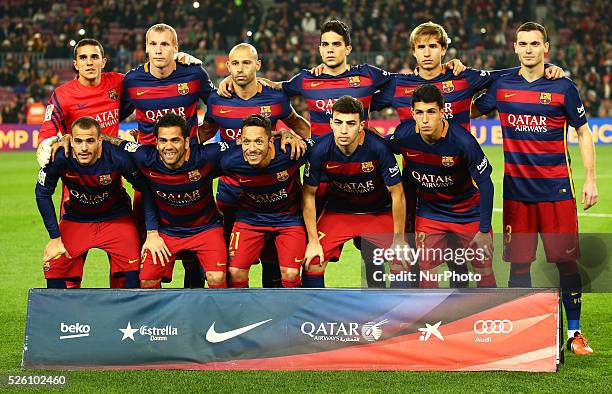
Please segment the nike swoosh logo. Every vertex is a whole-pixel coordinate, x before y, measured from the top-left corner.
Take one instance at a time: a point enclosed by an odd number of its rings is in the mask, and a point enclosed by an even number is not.
[[[294,262],[299,263],[300,263],[304,260],[302,259],[294,258]]]
[[[151,172],[149,172],[150,177],[153,178],[160,178],[162,177],[158,176]]]
[[[419,154],[407,154],[408,157],[412,157],[419,156]]]
[[[326,169],[332,169],[341,167],[340,165],[330,166],[332,165],[326,165]]]
[[[66,178],[73,179],[79,179],[79,177],[80,176],[76,175],[70,173],[66,173],[65,176]]]
[[[253,181],[250,179],[245,179],[239,178],[239,182],[241,183],[245,183]]]
[[[129,264],[132,264],[138,262],[138,259],[129,259]]]
[[[505,98],[508,98],[514,96],[518,95],[516,94],[505,94]]]
[[[567,249],[565,251],[566,254],[570,254],[574,252],[576,248],[574,247],[575,248]]]
[[[319,83],[312,82],[310,86],[312,87],[316,87],[321,85],[325,82],[317,82]]]
[[[243,327],[228,331],[220,333],[215,330],[215,326],[216,322],[211,325],[206,334],[206,340],[211,343],[220,343],[243,334],[251,330],[272,320],[271,318],[266,320],[262,321],[248,325]]]
[[[225,263],[221,263],[217,262],[216,265],[219,266],[224,266],[227,264]]]
[[[405,92],[405,94],[409,94],[413,92],[415,89],[411,89],[411,90],[406,89]]]
[[[150,90],[145,90],[147,91],[137,91],[136,94],[138,96],[140,96],[148,92]]]
[[[233,111],[230,109],[231,110],[226,110],[222,109],[220,111],[221,114],[225,114]]]

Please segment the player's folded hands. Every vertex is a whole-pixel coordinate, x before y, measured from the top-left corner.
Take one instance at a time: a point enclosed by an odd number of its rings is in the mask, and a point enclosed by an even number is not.
[[[147,252],[150,253],[154,264],[156,265],[158,260],[164,268],[166,263],[170,261],[170,253],[164,241],[161,237],[157,231],[147,231],[147,235],[144,245],[143,243],[141,254],[142,252],[143,260]]]

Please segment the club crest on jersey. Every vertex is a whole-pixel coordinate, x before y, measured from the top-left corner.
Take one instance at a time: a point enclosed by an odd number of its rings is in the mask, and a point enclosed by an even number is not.
[[[114,88],[110,90],[109,89],[108,94],[110,99],[114,101],[118,99],[119,95],[118,96],[118,92],[116,88]]]
[[[191,182],[196,182],[201,179],[201,174],[198,170],[188,171],[188,177]]]
[[[442,156],[442,165],[447,167],[451,167],[455,164],[452,156]]]
[[[185,95],[189,93],[189,88],[188,83],[178,83],[177,88],[178,93],[181,95]]]
[[[453,92],[455,89],[453,82],[454,81],[446,81],[442,82],[442,91],[447,94]]]
[[[361,167],[363,172],[371,172],[374,170],[374,166],[371,160],[367,162],[363,162],[361,163]]]
[[[99,183],[102,185],[109,185],[112,181],[112,179],[111,174],[104,174],[99,176]]]
[[[360,76],[349,76],[349,78],[348,83],[350,87],[358,87],[361,85]]]
[[[548,93],[542,92],[540,93],[540,97],[539,99],[541,104],[545,104],[546,105],[551,103],[552,101],[552,93]]]
[[[265,117],[269,117],[272,115],[272,111],[271,106],[260,106],[260,115]]]
[[[277,179],[280,182],[287,180],[289,177],[288,171],[286,170],[279,172],[276,173]]]

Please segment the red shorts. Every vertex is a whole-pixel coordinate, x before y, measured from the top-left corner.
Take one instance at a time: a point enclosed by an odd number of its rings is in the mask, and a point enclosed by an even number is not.
[[[178,253],[182,251],[190,251],[195,252],[200,263],[206,272],[220,271],[225,272],[227,261],[227,251],[223,234],[223,230],[220,226],[199,233],[195,235],[186,237],[177,237],[168,235],[161,233],[160,234],[171,254],[170,261],[162,265],[159,261],[154,264],[151,254],[146,251],[143,256],[140,275],[140,280],[158,280],[163,279],[168,282],[172,280],[173,267]]]
[[[84,261],[81,255],[90,249],[97,248],[104,250],[109,256],[111,274],[138,270],[140,265],[140,241],[134,220],[130,215],[111,220],[97,223],[86,223],[64,220],[60,221],[59,226],[63,244],[70,255],[78,257],[70,259],[64,256],[60,256],[45,263],[44,268],[45,279],[82,277]]]
[[[325,262],[333,258],[339,258],[341,254],[343,244],[348,241],[356,237],[361,237],[380,248],[387,248],[392,244],[394,227],[393,226],[393,218],[390,211],[376,214],[364,214],[342,213],[330,211],[324,211],[318,220],[317,225],[319,236],[319,240],[323,249]],[[312,260],[312,264],[318,264],[320,259],[316,258]]]
[[[462,264],[470,260],[474,268],[485,268],[492,267],[492,259],[477,258],[483,254],[478,252],[468,246],[478,231],[480,222],[456,223],[439,221],[417,216],[416,219],[416,236],[415,234],[417,248],[421,248],[421,253],[419,261],[419,267],[423,270],[429,270],[434,268],[445,262],[444,255],[445,250],[449,249],[453,250],[454,260],[455,264]]]
[[[248,269],[260,256],[264,247],[264,239],[268,236],[274,237],[275,244],[280,267],[300,269],[305,252],[306,242],[306,232],[304,226],[256,226],[242,222],[236,222],[232,231],[229,248],[230,259],[229,266],[231,268]]]
[[[536,258],[538,235],[540,232],[545,252],[548,261],[554,263],[576,261],[580,255],[578,236],[578,223],[576,209],[576,201],[573,199],[554,202],[526,202],[511,200],[503,200],[504,253],[504,260],[513,263],[532,263]]]

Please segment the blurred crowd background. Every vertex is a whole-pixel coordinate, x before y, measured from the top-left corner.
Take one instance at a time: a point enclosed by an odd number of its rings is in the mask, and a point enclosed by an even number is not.
[[[41,1],[37,0],[2,0],[0,7],[0,123],[26,123],[29,107],[44,105],[53,89],[76,76],[72,66],[72,48],[79,39],[89,37],[101,40],[109,60],[104,70],[126,72],[147,60],[144,51],[144,34],[150,25],[161,22],[174,26],[179,36],[179,50],[191,53],[204,61],[205,67],[216,83],[225,75],[224,55],[238,42],[250,42],[258,49],[263,63],[260,75],[273,80],[287,80],[302,68],[309,68],[319,63],[318,46],[320,23],[335,16],[349,23],[353,43],[352,64],[369,63],[393,72],[410,72],[415,64],[409,46],[409,33],[417,24],[431,20],[444,25],[452,41],[445,61],[458,57],[467,66],[482,69],[499,69],[519,65],[512,47],[516,27],[525,21],[534,20],[544,24],[548,29],[551,48],[548,61],[562,67],[578,85],[588,116],[611,117],[612,113],[611,87],[612,47],[610,27],[605,15],[609,15],[610,1],[488,0],[391,0],[387,1],[355,0],[307,1],[235,0],[231,1],[107,0],[98,4],[82,0]],[[301,113],[306,109],[302,102],[296,106]],[[394,116],[393,110],[377,116]]]

